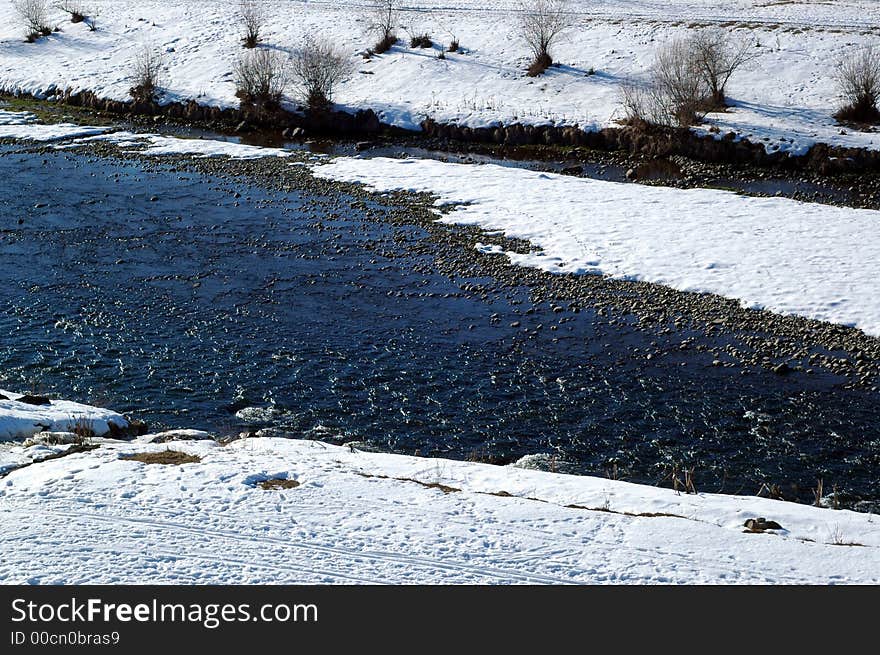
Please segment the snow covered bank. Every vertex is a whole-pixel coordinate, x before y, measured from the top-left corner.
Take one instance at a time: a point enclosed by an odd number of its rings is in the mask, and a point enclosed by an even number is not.
[[[38,122],[37,117],[29,113],[0,110],[0,139],[21,139],[46,142],[93,135],[98,135],[107,132],[108,128],[86,126],[64,123],[47,125]]]
[[[318,442],[265,438],[242,440],[225,447],[212,442],[179,442],[163,445],[105,443],[98,449],[16,470],[0,481],[0,582],[12,583],[704,583],[880,583],[880,521],[874,516],[754,498],[708,495],[678,495],[672,491],[612,481],[472,463],[359,452]],[[201,459],[181,465],[144,464],[119,458],[132,452],[161,452],[170,447]],[[761,533],[745,533],[743,523],[759,516],[778,523],[782,529]],[[287,489],[262,489],[260,483],[269,479],[287,479]]]
[[[0,390],[0,441],[26,440],[41,432],[70,432],[87,429],[97,436],[103,436],[111,431],[111,424],[121,429],[127,428],[129,424],[125,417],[116,412],[70,401],[58,400],[46,400],[47,404],[36,404],[18,401],[24,395]]]
[[[876,21],[876,3],[869,0],[843,0],[833,3],[768,3],[763,0],[706,1],[605,0],[601,2],[572,1],[576,25],[553,53],[562,65],[537,80],[525,77],[528,50],[517,38],[517,0],[459,0],[454,3],[425,0],[403,3],[401,43],[388,53],[365,61],[359,55],[376,40],[364,33],[364,0],[315,1],[281,0],[265,3],[268,12],[266,44],[289,52],[298,46],[306,34],[320,34],[349,52],[358,69],[342,86],[335,98],[344,108],[373,108],[384,122],[413,130],[426,118],[474,127],[513,123],[574,125],[590,130],[613,125],[621,116],[620,91],[623,81],[648,69],[658,45],[702,27],[721,26],[755,42],[757,58],[733,78],[729,90],[734,109],[709,116],[707,126],[764,143],[767,149],[802,153],[815,143],[880,149],[880,134],[841,130],[832,117],[838,102],[831,69],[839,54],[880,42]],[[10,2],[0,2],[0,90],[50,97],[63,90],[92,91],[102,98],[127,101],[133,55],[146,42],[166,55],[166,102],[195,100],[201,104],[223,107],[238,106],[231,67],[242,50],[240,29],[228,2],[217,0],[148,0],[96,0],[87,5],[98,17],[98,31],[92,33],[85,24],[71,24],[59,10],[53,18],[64,30],[32,44],[25,43]],[[438,42],[433,49],[409,49],[404,27],[415,33],[429,33]],[[463,50],[437,57],[454,36]]]
[[[62,142],[54,147],[65,149],[74,148],[82,144],[98,141],[108,142],[123,148],[133,148],[132,152],[153,156],[166,155],[192,155],[198,157],[226,156],[235,159],[249,159],[273,156],[286,157],[293,153],[282,149],[252,146],[223,140],[170,137],[157,134],[116,131],[112,128],[84,126],[69,124],[42,124],[32,113],[0,110],[0,138],[43,142],[47,141]]]
[[[595,273],[619,278],[654,282],[685,291],[709,292],[740,300],[744,306],[853,326],[880,337],[880,295],[876,292],[880,271],[880,212],[799,202],[787,199],[744,197],[731,192],[703,189],[682,190],[593,180],[492,165],[468,165],[416,159],[338,158],[313,169],[316,176],[363,183],[376,191],[409,190],[436,193],[439,205],[463,202],[441,220],[452,223],[471,224],[529,241],[542,250],[531,254],[505,253],[511,261],[557,273]],[[500,245],[476,244],[484,252],[504,253]]]
[[[134,133],[121,131],[111,134],[78,140],[79,143],[98,140],[113,143],[122,147],[134,147],[138,153],[152,156],[167,155],[193,155],[197,157],[206,157],[225,156],[234,159],[252,159],[271,156],[288,157],[293,153],[284,149],[252,146],[226,141],[210,139],[198,139],[171,137],[154,134]]]

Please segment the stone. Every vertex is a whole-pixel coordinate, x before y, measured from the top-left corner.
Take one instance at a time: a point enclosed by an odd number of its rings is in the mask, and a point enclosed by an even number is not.
[[[213,440],[215,436],[205,431],[186,429],[172,430],[153,434],[141,435],[137,440],[147,443],[165,443],[173,441],[200,441]]]
[[[36,406],[46,406],[51,405],[51,400],[45,396],[26,394],[17,399],[17,403],[18,402]]]
[[[768,520],[763,517],[758,518],[753,518],[745,521],[744,526],[749,532],[763,532],[769,530],[783,530],[782,526],[777,521]]]

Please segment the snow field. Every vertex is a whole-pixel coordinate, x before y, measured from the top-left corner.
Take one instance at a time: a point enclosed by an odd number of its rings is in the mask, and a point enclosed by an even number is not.
[[[747,497],[677,494],[672,491],[601,479],[471,463],[359,452],[318,442],[266,438],[241,440],[224,447],[212,442],[178,442],[162,445],[105,443],[97,450],[23,468],[0,479],[0,581],[8,583],[513,583],[518,584],[625,583],[875,583],[880,581],[880,523],[875,516]],[[182,466],[146,464],[119,458],[127,453],[179,450],[202,459]],[[781,531],[744,533],[743,522],[756,516],[779,522]],[[297,481],[299,487],[268,491],[259,487],[260,481],[279,478]]]

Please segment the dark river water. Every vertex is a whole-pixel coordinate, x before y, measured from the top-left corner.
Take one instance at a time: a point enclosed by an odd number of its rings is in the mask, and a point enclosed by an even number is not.
[[[269,426],[316,438],[360,442],[388,451],[507,461],[529,454],[551,453],[544,465],[568,471],[603,475],[614,468],[628,480],[657,483],[676,465],[694,467],[698,490],[755,493],[762,482],[779,484],[787,496],[811,501],[811,489],[821,477],[828,492],[837,484],[844,504],[880,499],[880,434],[876,393],[842,390],[830,380],[741,374],[736,369],[716,369],[695,353],[654,363],[631,355],[633,344],[651,338],[625,326],[610,334],[589,311],[559,317],[546,304],[530,315],[528,289],[510,289],[482,300],[462,292],[461,282],[430,272],[431,257],[405,253],[425,238],[422,228],[393,226],[370,218],[343,198],[342,212],[325,198],[266,191],[234,182],[166,169],[150,172],[68,152],[28,155],[11,146],[0,149],[0,335],[0,384],[12,390],[36,390],[117,409],[147,421],[153,427],[190,427],[229,433]],[[557,327],[524,337],[514,322]]]

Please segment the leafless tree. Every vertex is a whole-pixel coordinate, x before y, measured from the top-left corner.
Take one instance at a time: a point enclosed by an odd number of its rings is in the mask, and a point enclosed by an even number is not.
[[[519,35],[531,49],[534,59],[529,71],[530,76],[539,75],[547,69],[553,62],[550,52],[551,48],[559,39],[573,24],[573,15],[569,12],[569,0],[523,0],[520,5]]]
[[[845,104],[835,115],[839,120],[868,123],[880,123],[880,111],[877,106],[880,101],[880,51],[875,47],[869,46],[841,58],[836,66],[835,77],[839,91],[843,97]]]
[[[54,29],[49,25],[48,8],[48,0],[13,0],[12,5],[25,27],[27,35],[29,41],[33,41],[42,36],[47,36],[51,34]]]
[[[277,50],[259,49],[243,54],[234,65],[234,75],[238,98],[246,105],[253,105],[259,108],[270,108],[277,105],[281,101],[289,81],[288,61],[286,56]]]
[[[390,49],[398,40],[395,33],[400,21],[399,0],[378,0],[370,6],[368,21],[368,31],[379,39],[373,49],[376,53],[380,54]]]
[[[137,50],[132,61],[132,71],[131,76],[132,84],[129,93],[136,102],[146,102],[151,103],[156,101],[164,80],[165,64],[165,57],[160,51],[150,44],[145,44]]]
[[[243,42],[245,47],[251,49],[256,47],[260,42],[267,20],[267,16],[264,4],[256,0],[242,0],[239,6],[239,14],[241,22],[244,28],[244,33]]]
[[[291,67],[292,77],[302,98],[312,111],[321,111],[330,107],[335,89],[342,80],[353,72],[354,67],[350,58],[330,42],[308,37],[303,45],[292,58]]]
[[[703,80],[708,92],[707,103],[711,108],[726,107],[726,87],[733,74],[742,66],[757,56],[753,41],[748,39],[737,40],[721,29],[699,31],[688,40],[692,50],[692,55],[700,69]]]

